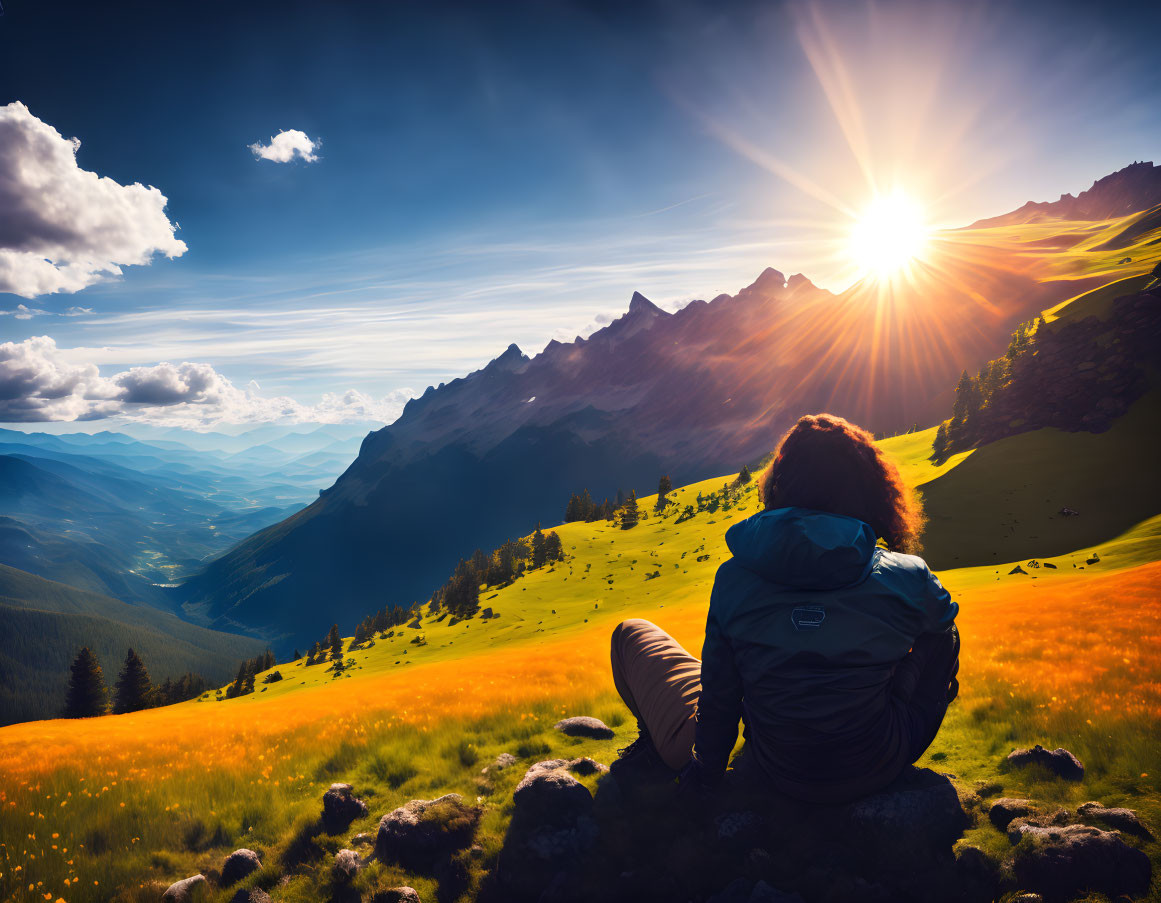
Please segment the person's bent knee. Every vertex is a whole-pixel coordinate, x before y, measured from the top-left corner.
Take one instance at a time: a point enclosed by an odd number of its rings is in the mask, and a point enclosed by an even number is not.
[[[637,618],[630,618],[622,621],[615,627],[611,639],[613,649],[623,648],[628,644],[638,640],[647,632],[653,632],[658,630],[657,626],[648,620]]]

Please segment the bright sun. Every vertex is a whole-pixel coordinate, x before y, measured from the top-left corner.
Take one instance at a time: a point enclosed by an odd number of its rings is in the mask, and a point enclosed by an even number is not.
[[[881,277],[890,277],[921,253],[926,242],[927,230],[920,207],[907,195],[897,191],[892,193],[878,196],[856,222],[851,232],[850,249],[855,263],[861,272]]]

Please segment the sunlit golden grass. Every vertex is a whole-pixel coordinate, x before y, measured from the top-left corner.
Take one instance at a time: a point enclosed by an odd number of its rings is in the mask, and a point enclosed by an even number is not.
[[[289,875],[281,900],[313,900],[327,893],[326,857],[288,864],[281,860],[320,809],[322,792],[332,780],[349,780],[369,802],[371,814],[347,834],[315,841],[318,851],[334,852],[356,831],[373,830],[378,816],[408,799],[455,791],[474,798],[480,769],[502,751],[531,762],[555,754],[588,754],[607,762],[634,734],[634,725],[614,694],[607,663],[609,631],[624,616],[647,616],[696,652],[700,648],[708,597],[728,526],[758,509],[752,485],[736,504],[677,523],[679,509],[727,482],[721,478],[677,490],[665,517],[651,512],[653,499],[641,500],[648,517],[630,532],[602,523],[558,527],[569,560],[484,595],[500,618],[462,623],[430,620],[350,655],[355,664],[343,678],[296,662],[278,665],[286,679],[250,696],[219,702],[212,698],[125,716],[16,725],[0,730],[0,900],[97,901],[113,897],[156,899],[160,887],[181,876],[217,869],[230,850],[247,845],[263,852],[267,886]],[[1009,565],[945,571],[941,576],[961,606],[961,694],[925,761],[956,776],[967,791],[980,781],[1000,781],[1008,792],[1070,802],[1100,796],[1109,804],[1127,801],[1150,817],[1159,816],[1156,775],[1161,774],[1161,562],[1161,529],[1156,518],[1101,546],[1101,564],[1084,567],[1088,550],[1055,559],[1059,567],[1008,576]],[[1001,762],[1013,745],[1066,745],[1084,758],[1091,777],[1079,788],[1003,772]],[[510,812],[511,786],[523,769],[516,768],[485,798],[481,869],[493,862]],[[936,468],[925,459],[931,436],[916,434],[883,442],[913,485],[933,479],[967,458]],[[559,716],[592,713],[616,727],[617,739],[599,743],[571,740],[551,728]],[[405,880],[427,893],[431,882],[375,865],[360,881]],[[423,647],[409,642],[418,632],[428,639]]]

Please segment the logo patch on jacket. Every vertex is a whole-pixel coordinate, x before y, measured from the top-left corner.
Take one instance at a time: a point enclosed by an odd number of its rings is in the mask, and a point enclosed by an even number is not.
[[[815,630],[821,628],[826,616],[825,610],[821,607],[813,606],[809,607],[799,607],[792,610],[791,619],[796,630]]]

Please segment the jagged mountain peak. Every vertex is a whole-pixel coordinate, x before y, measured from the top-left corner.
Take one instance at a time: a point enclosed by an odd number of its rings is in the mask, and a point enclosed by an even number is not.
[[[1054,219],[1111,219],[1147,209],[1161,202],[1161,166],[1156,166],[1150,161],[1138,161],[1095,181],[1090,187],[1076,195],[1064,192],[1056,201],[1046,202],[1030,201],[1007,214],[977,221],[967,228],[979,228],[1035,222]]]
[[[743,294],[757,293],[767,295],[780,293],[786,287],[786,279],[783,273],[771,267],[766,267],[753,283],[742,290]]]
[[[628,313],[632,316],[637,316],[645,314],[656,314],[665,315],[664,311],[639,292],[635,291],[632,296],[629,304]]]
[[[527,361],[528,359],[516,343],[511,343],[501,355],[492,362],[494,364],[513,364]]]

